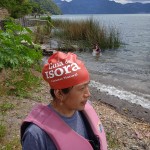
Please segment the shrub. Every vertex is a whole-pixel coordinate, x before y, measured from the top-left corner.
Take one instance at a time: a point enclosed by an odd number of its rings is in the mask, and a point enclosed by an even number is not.
[[[31,67],[32,65],[33,64],[38,62],[42,55],[41,51],[36,50],[33,45],[32,42],[31,36],[32,32],[29,28],[22,27],[21,25],[17,24],[12,20],[10,20],[6,22],[5,27],[5,31],[0,30],[0,46],[1,44],[0,51],[0,70],[2,70],[4,68],[24,68],[26,69]]]

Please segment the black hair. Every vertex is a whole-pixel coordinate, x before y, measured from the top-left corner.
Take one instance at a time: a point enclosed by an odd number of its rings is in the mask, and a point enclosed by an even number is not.
[[[68,94],[72,88],[73,87],[71,87],[62,89],[61,90],[64,94]],[[56,97],[54,93],[54,89],[50,89],[50,93],[53,98],[57,98]]]

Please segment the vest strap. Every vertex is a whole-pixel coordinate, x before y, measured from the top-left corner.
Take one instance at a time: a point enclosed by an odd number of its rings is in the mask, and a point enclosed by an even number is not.
[[[83,113],[84,114],[87,119],[88,117],[88,122],[89,122],[94,133],[99,139],[100,143],[100,150],[107,150],[107,144],[105,132],[101,122],[99,118],[98,117],[97,113],[96,112],[93,108],[88,102],[85,106],[85,110],[84,108]]]

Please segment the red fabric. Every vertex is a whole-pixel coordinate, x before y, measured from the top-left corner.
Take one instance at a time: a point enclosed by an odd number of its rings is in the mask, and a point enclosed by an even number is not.
[[[70,52],[66,54],[62,52],[58,52],[49,57],[48,62],[48,63],[44,65],[42,72],[43,77],[49,84],[52,89],[62,89],[66,88],[71,87],[78,84],[83,83],[90,80],[89,74],[83,62],[78,59],[77,58],[76,54]]]

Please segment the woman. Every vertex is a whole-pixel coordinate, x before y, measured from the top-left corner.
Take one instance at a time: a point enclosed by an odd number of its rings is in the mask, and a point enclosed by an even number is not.
[[[35,106],[27,117],[22,124],[21,129],[21,141],[23,150],[94,150],[107,150],[107,146],[105,134],[104,130],[97,115],[92,106],[88,103],[88,99],[90,96],[89,86],[90,79],[89,74],[83,62],[79,60],[75,54],[71,53],[66,54],[61,52],[57,52],[48,59],[48,63],[44,67],[42,73],[44,79],[49,83],[50,87],[50,92],[53,98],[52,102],[47,106],[41,105]]]

